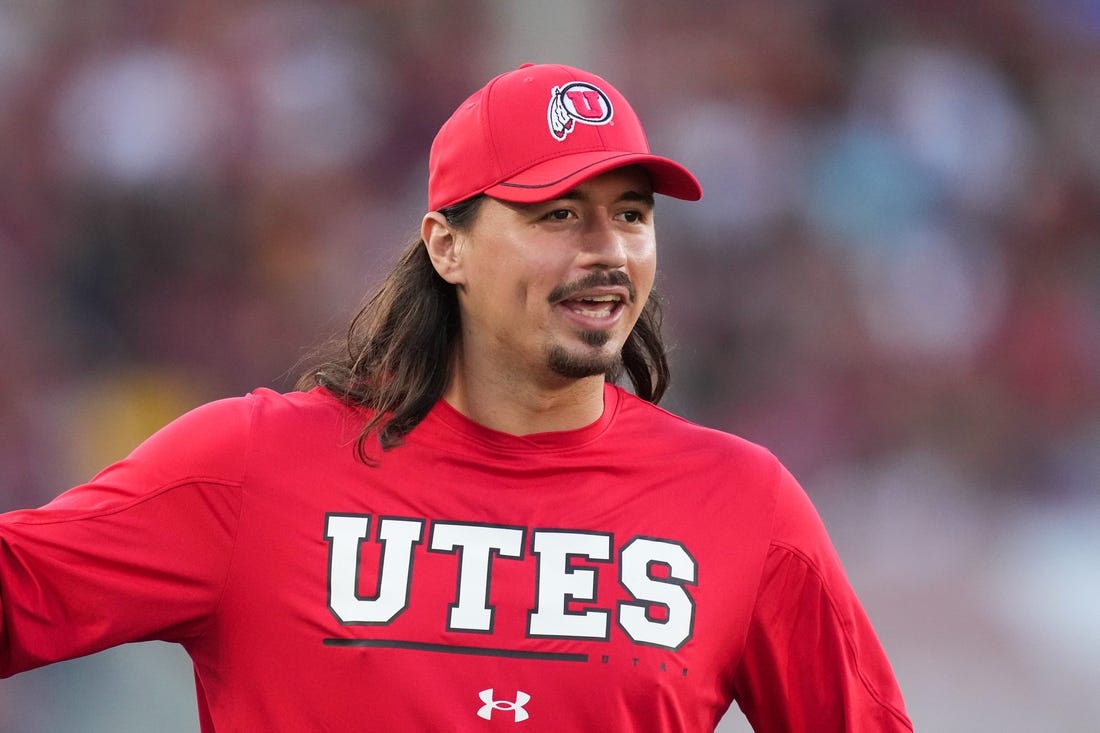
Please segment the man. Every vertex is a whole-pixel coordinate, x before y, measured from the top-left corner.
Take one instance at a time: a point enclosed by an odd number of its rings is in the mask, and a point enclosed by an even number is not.
[[[0,517],[0,675],[132,641],[157,638],[182,644],[194,661],[203,731],[468,731],[711,731],[734,700],[758,731],[910,731],[911,727],[887,661],[812,507],[794,480],[767,451],[732,436],[693,425],[654,406],[669,381],[655,297],[654,193],[697,200],[701,187],[683,166],[650,153],[641,125],[626,100],[603,79],[571,67],[527,65],[496,78],[465,102],[441,129],[430,152],[429,205],[420,235],[352,325],[347,344],[285,396],[266,390],[200,407],[157,433],[126,459],[41,509]],[[632,380],[634,395],[613,384],[622,371]]]

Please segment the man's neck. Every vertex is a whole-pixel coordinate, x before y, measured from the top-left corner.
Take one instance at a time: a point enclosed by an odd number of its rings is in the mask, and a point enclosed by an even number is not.
[[[455,374],[444,394],[444,399],[449,405],[474,422],[494,430],[514,435],[523,435],[579,429],[596,421],[603,413],[604,376],[599,375],[582,379],[567,380],[563,378],[550,384],[543,384],[521,379],[477,379],[457,368]]]

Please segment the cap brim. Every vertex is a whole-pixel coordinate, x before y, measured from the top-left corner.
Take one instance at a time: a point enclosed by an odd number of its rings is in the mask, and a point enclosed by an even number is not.
[[[485,193],[494,198],[515,203],[533,203],[554,199],[575,188],[588,179],[617,168],[638,165],[646,169],[651,178],[654,192],[679,199],[694,201],[702,198],[702,189],[697,179],[683,166],[670,159],[645,153],[617,153],[601,150],[563,156],[539,163],[486,189]]]

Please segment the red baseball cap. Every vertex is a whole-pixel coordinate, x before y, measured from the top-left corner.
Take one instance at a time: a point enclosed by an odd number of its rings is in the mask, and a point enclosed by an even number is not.
[[[702,194],[700,183],[685,167],[667,158],[651,154],[642,125],[626,99],[602,78],[570,66],[525,64],[516,70],[497,76],[464,102],[443,125],[432,144],[429,161],[428,209],[436,211],[482,193],[501,200],[518,203],[531,203],[555,198],[592,177],[621,166],[640,165],[650,173],[655,192],[686,200],[698,200]]]

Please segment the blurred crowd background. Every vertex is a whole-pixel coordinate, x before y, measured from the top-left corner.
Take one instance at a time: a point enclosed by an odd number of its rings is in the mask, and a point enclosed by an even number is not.
[[[289,390],[312,346],[340,330],[416,229],[425,206],[427,153],[434,132],[455,106],[490,77],[527,61],[559,61],[591,68],[625,92],[646,124],[653,149],[684,162],[704,183],[703,202],[657,204],[667,336],[675,349],[670,409],[767,445],[796,473],[821,511],[895,667],[917,729],[931,733],[1087,731],[1100,719],[1100,98],[1100,2],[1096,0],[606,0],[435,2],[424,0],[158,0],[1,0],[0,22],[0,510],[39,505],[125,454],[147,434],[199,402],[266,386]],[[0,682],[0,731],[196,732],[191,672],[181,650],[154,644],[128,647]],[[746,729],[734,710],[719,730]]]

